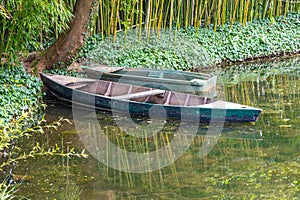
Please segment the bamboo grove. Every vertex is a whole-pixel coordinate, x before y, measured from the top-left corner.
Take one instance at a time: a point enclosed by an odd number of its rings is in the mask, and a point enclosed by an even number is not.
[[[102,36],[114,34],[119,30],[127,31],[131,28],[136,28],[145,29],[147,33],[151,29],[158,31],[164,29],[184,28],[191,27],[200,28],[204,27],[216,29],[227,24],[234,25],[235,22],[239,22],[243,25],[256,19],[261,19],[268,18],[272,20],[282,15],[286,16],[288,12],[300,12],[300,1],[294,0],[100,0],[99,5],[98,14],[94,21],[95,28],[93,30],[98,33],[102,33]]]
[[[143,30],[147,34],[154,31],[159,36],[161,29],[167,30],[193,27],[197,29],[202,28],[212,28],[216,31],[218,27],[228,25],[233,26],[237,21],[243,25],[256,19],[261,19],[268,18],[273,21],[278,16],[285,16],[290,12],[300,12],[300,0],[95,0],[95,4],[92,17],[89,36],[98,33],[103,37],[114,35],[119,31],[124,31],[125,35],[128,30],[136,29],[140,36]],[[29,48],[33,50],[47,48],[47,44],[53,39],[58,37],[61,32],[67,27],[67,23],[72,17],[71,12],[77,0],[54,0],[50,2],[43,0],[34,0],[30,1],[26,0],[4,0],[0,2],[0,54],[10,60],[14,60],[15,53],[22,52]]]

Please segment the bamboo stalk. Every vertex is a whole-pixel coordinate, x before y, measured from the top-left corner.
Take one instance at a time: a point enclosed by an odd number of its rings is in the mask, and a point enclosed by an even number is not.
[[[115,42],[117,38],[116,33],[117,35],[117,27],[119,20],[119,16],[120,0],[117,0],[116,12],[114,13],[116,13],[115,16],[114,21],[113,25],[114,23],[113,30],[114,39],[113,41]]]
[[[151,0],[148,0],[148,6],[147,4],[148,9],[147,7],[146,23],[146,28],[145,26],[146,33],[146,37],[148,40],[149,36],[149,32],[150,28],[149,29],[150,23],[150,19],[151,5]]]
[[[235,0],[234,8],[231,21],[231,26],[230,26],[232,29],[233,23],[234,25],[236,13],[239,1],[240,0]]]
[[[194,24],[194,20],[195,14],[194,16],[195,8],[195,0],[192,0],[191,11],[191,18],[190,25],[193,25]]]
[[[163,15],[164,4],[164,0],[161,0],[160,11],[158,22],[158,33],[157,34],[159,39],[160,35],[160,31],[162,27]]]
[[[186,29],[187,28],[189,24],[189,19],[190,5],[190,1],[188,0],[186,2],[185,20],[185,21],[184,25]],[[180,0],[179,0],[180,2],[182,1]],[[179,10],[178,11],[179,13]]]
[[[271,0],[265,0],[265,3],[264,4],[262,17],[263,19],[266,18],[267,13],[269,5],[269,1]]]
[[[153,6],[154,7],[155,7],[153,18],[153,25],[152,29],[153,27],[153,33],[156,29],[157,30],[158,25],[158,21],[159,17],[158,18],[159,7],[160,3],[159,5],[159,0],[156,0]]]
[[[195,12],[193,24],[195,28],[198,28],[198,19],[199,5],[201,6],[202,0],[197,1],[199,0],[197,0],[195,3]]]
[[[223,0],[222,7],[222,13],[221,22],[222,26],[224,26],[227,18],[226,16],[227,10],[227,0]]]
[[[140,5],[139,20],[139,26],[140,24],[139,29],[139,33],[138,40],[141,41],[142,34],[142,30],[143,18],[143,11],[142,13],[143,7],[143,0],[140,0]]]
[[[246,0],[244,11],[243,26],[245,26],[248,20],[248,11],[250,0]]]
[[[174,4],[174,0],[171,0],[170,3],[170,13],[169,26],[169,30],[172,30],[173,20],[174,8],[173,10]]]
[[[99,14],[97,22],[98,20],[98,26],[100,29],[102,41],[104,38],[104,26],[103,11],[103,4],[102,0],[100,0],[99,3]],[[99,19],[100,17],[100,21]]]
[[[285,20],[286,18],[289,6],[289,1],[286,1],[285,4],[284,17]]]
[[[206,13],[208,6],[207,8],[208,0],[205,0],[201,14],[199,18],[200,22],[204,14],[205,11]],[[206,14],[205,17],[207,16]],[[206,23],[206,20],[205,21]],[[200,26],[200,25],[199,24],[199,26]]]
[[[180,29],[180,13],[182,4],[182,0],[179,0],[177,7],[178,12],[177,15],[177,20],[176,25],[177,29]]]
[[[251,0],[250,14],[249,15],[248,21],[251,22],[252,22],[252,21],[254,17],[254,12],[255,0]]]
[[[215,27],[215,32],[218,25],[218,28],[221,24],[221,19],[222,5],[222,1],[224,0],[218,0],[218,3],[217,10],[215,19],[216,23],[215,21],[216,26]]]
[[[239,20],[242,25],[243,23],[243,17],[244,5],[244,1],[247,1],[245,0],[240,0],[239,5],[239,11],[238,16],[239,14]]]

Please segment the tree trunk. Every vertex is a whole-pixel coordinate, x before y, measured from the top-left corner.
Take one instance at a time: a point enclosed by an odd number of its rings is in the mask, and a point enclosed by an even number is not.
[[[90,17],[92,11],[92,7],[95,0],[77,0],[74,9],[73,14],[73,18],[69,24],[69,28],[59,36],[59,37],[53,45],[44,51],[34,59],[31,63],[31,70],[34,69],[38,72],[42,72],[42,70],[47,69],[51,69],[52,66],[58,63],[66,63],[70,61],[72,57],[76,54],[79,48],[84,44],[84,40],[87,33],[87,27]]]

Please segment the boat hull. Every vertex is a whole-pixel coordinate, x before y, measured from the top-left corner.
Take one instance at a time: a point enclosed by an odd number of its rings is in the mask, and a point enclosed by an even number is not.
[[[231,109],[225,101],[224,107],[212,104],[205,106],[188,106],[186,107],[180,106],[146,103],[148,102],[139,102],[128,100],[124,100],[112,97],[108,97],[85,92],[67,87],[54,81],[47,75],[41,74],[41,78],[45,86],[56,96],[60,99],[66,101],[75,103],[84,106],[102,110],[127,113],[134,115],[149,117],[150,110],[154,110],[159,112],[152,112],[151,117],[174,119],[186,121],[195,121],[206,122],[215,121],[238,122],[253,122],[257,120],[261,112],[261,109],[249,109],[253,107],[245,109],[241,107],[240,109]],[[165,113],[160,112],[163,109]],[[222,101],[220,101],[222,105]]]

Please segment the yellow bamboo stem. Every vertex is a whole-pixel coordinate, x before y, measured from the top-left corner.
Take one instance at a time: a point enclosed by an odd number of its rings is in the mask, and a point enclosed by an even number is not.
[[[235,0],[234,8],[233,11],[231,21],[231,29],[233,25],[235,21],[235,19],[236,13],[239,1],[240,0]]]

